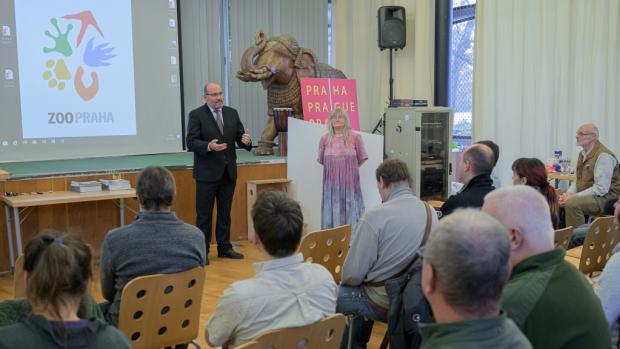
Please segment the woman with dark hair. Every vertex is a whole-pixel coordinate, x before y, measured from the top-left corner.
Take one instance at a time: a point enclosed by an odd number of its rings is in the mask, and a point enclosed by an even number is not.
[[[43,233],[28,242],[25,251],[24,269],[26,277],[26,294],[31,313],[16,324],[0,328],[0,348],[21,348],[25,349],[46,348],[62,348],[66,349],[81,348],[132,348],[124,335],[115,328],[98,319],[79,319],[77,312],[92,277],[91,262],[92,256],[89,248],[77,235],[65,234]]]
[[[338,108],[333,110],[326,122],[328,132],[320,140],[318,157],[317,161],[324,167],[323,176],[323,191],[321,228],[326,229],[348,224],[353,228],[365,210],[360,183],[359,168],[368,158],[361,135],[351,130],[348,115],[343,109]]]
[[[521,184],[528,185],[535,188],[537,190],[545,197],[550,207],[551,218],[554,228],[557,229],[559,221],[559,208],[560,210],[557,193],[554,188],[549,184],[546,168],[542,161],[536,158],[519,158],[513,162],[512,166],[513,174],[512,180],[514,185]]]

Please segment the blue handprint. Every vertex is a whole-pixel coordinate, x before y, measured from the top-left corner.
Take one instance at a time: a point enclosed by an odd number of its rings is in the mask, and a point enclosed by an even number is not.
[[[93,47],[93,39],[91,38],[88,42],[84,52],[84,63],[91,67],[108,66],[111,64],[106,60],[109,60],[117,55],[110,53],[115,49],[112,47],[107,47],[110,43],[104,43]]]

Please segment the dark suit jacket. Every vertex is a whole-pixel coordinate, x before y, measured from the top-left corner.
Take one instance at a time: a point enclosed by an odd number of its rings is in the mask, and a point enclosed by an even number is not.
[[[450,196],[446,202],[441,206],[442,217],[447,215],[458,208],[470,207],[479,208],[483,205],[485,195],[494,190],[493,182],[489,174],[483,174],[472,178],[465,186],[462,191],[455,195]]]
[[[189,151],[194,152],[194,161],[193,176],[196,181],[207,181],[211,182],[220,180],[226,171],[232,180],[236,180],[237,175],[236,162],[236,151],[235,142],[241,147],[249,151],[251,148],[251,143],[246,146],[241,141],[244,131],[244,127],[240,120],[236,110],[225,105],[222,109],[222,114],[224,134],[221,134],[213,115],[208,105],[204,105],[190,112],[189,117],[186,142]],[[208,143],[214,139],[218,139],[220,143],[228,143],[228,149],[219,152],[213,151],[208,151]]]

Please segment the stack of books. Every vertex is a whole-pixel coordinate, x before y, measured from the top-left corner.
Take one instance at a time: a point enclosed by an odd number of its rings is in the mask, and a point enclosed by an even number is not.
[[[110,180],[106,179],[100,179],[99,181],[103,187],[104,190],[114,191],[115,190],[122,190],[131,189],[131,186],[129,180],[121,179],[114,179]]]
[[[84,181],[82,182],[72,181],[70,185],[70,190],[76,192],[95,192],[102,191],[102,186],[100,182],[94,181]]]

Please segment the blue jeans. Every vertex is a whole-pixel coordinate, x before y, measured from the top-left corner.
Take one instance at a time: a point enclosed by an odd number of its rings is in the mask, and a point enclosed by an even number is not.
[[[353,330],[352,339],[352,344],[351,348],[360,349],[365,348],[370,338],[372,332],[372,328],[375,320],[387,323],[387,314],[381,311],[371,304],[364,294],[360,286],[354,286],[340,285],[338,294],[336,312],[355,316],[352,325]],[[349,329],[347,325],[345,329],[344,337],[341,345],[341,349],[347,348],[348,342],[348,333]]]
[[[589,222],[578,227],[573,230],[572,238],[569,244],[567,249],[570,249],[579,246],[583,245],[584,240],[590,225]]]

